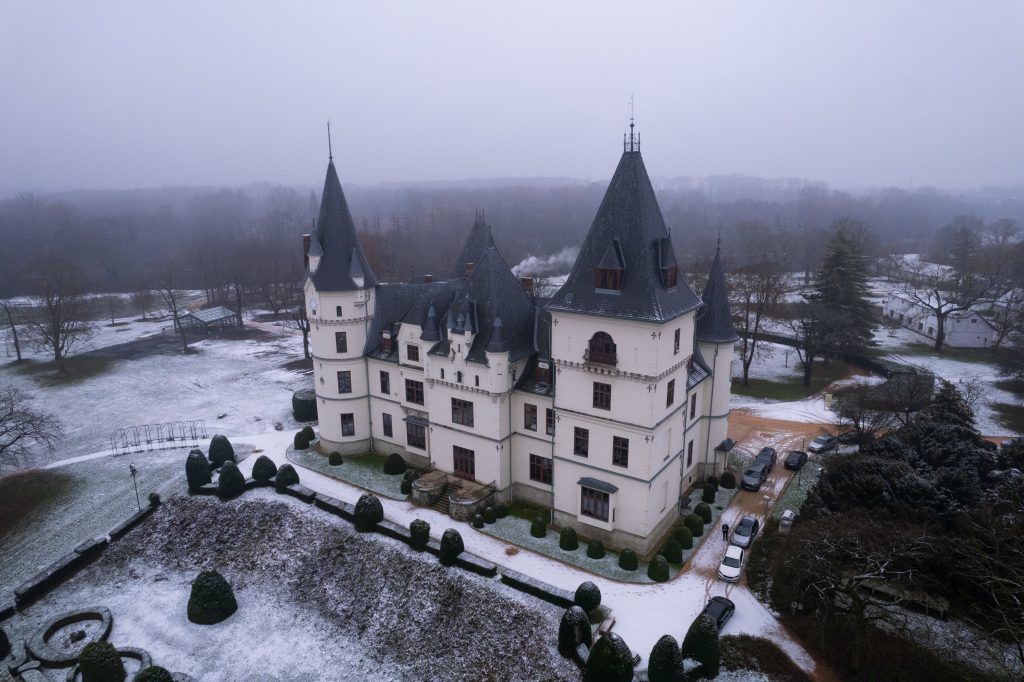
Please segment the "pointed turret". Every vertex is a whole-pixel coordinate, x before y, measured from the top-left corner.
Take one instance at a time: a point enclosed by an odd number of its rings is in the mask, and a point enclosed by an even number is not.
[[[639,141],[634,136],[632,130],[624,144],[624,151],[567,281],[555,295],[548,307],[555,310],[643,321],[662,322],[673,319],[698,307],[700,300],[679,276],[671,241],[639,150]]]
[[[363,252],[357,236],[353,220],[332,159],[328,165],[316,228],[311,238],[310,255],[323,255],[310,275],[317,291],[346,291],[373,287],[377,284],[377,280]]]
[[[710,343],[732,343],[739,338],[734,327],[729,306],[727,284],[721,262],[719,245],[716,252],[703,293],[704,307],[697,316],[695,328],[695,336],[697,341]]]
[[[485,251],[489,248],[494,247],[494,242],[490,227],[485,221],[483,212],[478,211],[470,233],[454,266],[451,277],[455,278],[468,276],[467,270],[469,266],[477,264],[481,261]]]

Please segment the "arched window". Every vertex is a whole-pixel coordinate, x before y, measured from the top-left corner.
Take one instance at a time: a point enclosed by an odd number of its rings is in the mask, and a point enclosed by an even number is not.
[[[341,316],[342,318],[342,306],[338,305],[340,306],[336,306],[336,316],[340,318]]]
[[[456,374],[456,379],[459,384],[463,383],[463,374],[461,371],[457,371]]]
[[[480,383],[479,375],[475,375],[474,379],[475,381],[475,386],[478,387],[479,387]]]
[[[593,363],[612,365],[617,365],[616,346],[611,336],[604,332],[597,332],[592,337],[589,342],[586,356],[586,360]]]

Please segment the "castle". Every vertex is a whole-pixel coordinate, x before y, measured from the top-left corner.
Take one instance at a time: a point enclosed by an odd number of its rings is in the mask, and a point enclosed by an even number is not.
[[[442,495],[464,511],[500,501],[523,500],[548,508],[556,526],[573,526],[580,535],[647,555],[678,518],[679,495],[691,484],[725,467],[730,394],[730,366],[737,337],[732,324],[720,256],[717,252],[701,299],[680,276],[673,247],[631,127],[621,158],[566,283],[549,300],[536,299],[529,281],[519,281],[496,249],[488,225],[479,215],[448,278],[398,284],[379,284],[361,248],[333,161],[329,160],[317,224],[306,240],[305,306],[309,322],[322,451],[349,454],[399,452],[411,465],[431,471],[416,483],[413,499],[427,505]]]

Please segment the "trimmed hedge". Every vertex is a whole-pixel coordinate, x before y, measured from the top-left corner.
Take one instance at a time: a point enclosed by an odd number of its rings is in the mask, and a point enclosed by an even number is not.
[[[191,451],[186,460],[185,467],[186,477],[189,489],[194,491],[211,482],[212,478],[208,461],[201,451],[197,449]]]
[[[702,503],[713,504],[715,501],[717,486],[713,486],[710,484],[706,484],[703,486],[702,499]]]
[[[496,513],[494,507],[489,506],[484,508],[482,516],[485,523],[488,524],[494,524],[496,521]]]
[[[664,557],[671,564],[682,564],[682,548],[679,542],[674,539],[669,539],[663,546],[659,554]]]
[[[79,657],[79,668],[83,682],[120,682],[126,679],[126,672],[120,655],[112,644],[104,640],[99,640],[88,644],[83,649]]]
[[[279,493],[289,486],[299,483],[299,476],[292,465],[285,463],[278,470],[275,479],[275,488]]]
[[[1,661],[7,658],[11,651],[11,646],[10,641],[2,626],[0,628],[0,661]]]
[[[149,506],[154,507],[161,505],[161,498],[159,494],[155,492],[150,492],[148,495]]]
[[[587,556],[590,558],[595,560],[604,558],[606,554],[605,548],[602,541],[598,540],[593,540],[588,543],[587,550]]]
[[[193,582],[187,608],[187,614],[189,621],[199,624],[214,624],[223,621],[237,610],[237,603],[231,587],[224,577],[218,571],[202,571]]]
[[[709,485],[713,486],[716,491],[718,490],[719,486],[719,479],[716,475],[711,475],[707,477],[706,482]]]
[[[652,558],[648,566],[647,574],[650,579],[656,582],[664,582],[668,580],[670,575],[669,565],[665,557],[659,554]]]
[[[328,462],[330,466],[339,466],[343,464],[343,459],[341,453],[336,451],[334,451],[329,454],[328,458]]]
[[[383,508],[380,500],[376,496],[369,494],[362,494],[358,500],[355,506],[353,522],[356,529],[361,532],[369,532],[373,530],[377,523],[383,521],[384,517]]]
[[[581,607],[574,605],[565,611],[560,621],[558,636],[558,649],[565,657],[574,655],[578,646],[584,644],[589,647],[592,643],[592,632],[587,614]]]
[[[692,535],[694,538],[703,536],[704,530],[704,522],[703,518],[694,513],[690,513],[684,519],[684,525],[690,530]]]
[[[693,547],[693,535],[691,529],[684,525],[676,529],[673,537],[683,550],[692,549]]]
[[[538,538],[542,538],[546,537],[547,531],[547,523],[546,519],[539,515],[531,524],[531,528],[530,532],[531,536]]]
[[[599,587],[591,581],[585,581],[579,585],[575,592],[574,599],[574,604],[580,607],[585,611],[589,612],[599,607],[601,603],[602,596]]]
[[[655,643],[648,660],[648,682],[677,682],[682,679],[683,667],[683,661],[679,644],[671,635],[664,635]]]
[[[317,421],[318,416],[318,412],[315,393],[313,389],[301,389],[293,393],[292,402],[293,416],[297,422]]]
[[[313,442],[316,438],[315,430],[309,425],[305,425],[301,430],[306,437],[309,442]]]
[[[400,490],[401,494],[406,495],[410,495],[412,492],[412,480],[404,479],[400,484]]]
[[[480,529],[484,527],[484,517],[478,513],[473,516],[471,523],[474,528]]]
[[[701,664],[699,668],[693,672],[696,677],[705,677],[713,679],[719,674],[720,662],[719,635],[717,626],[713,618],[707,614],[701,614],[691,625],[687,632],[681,647],[683,657],[695,660]]]
[[[702,502],[695,506],[694,513],[701,518],[704,524],[710,524],[712,517],[712,512],[710,507],[706,502]]]
[[[576,530],[571,527],[567,527],[562,529],[559,540],[559,545],[562,550],[569,551],[575,551],[579,546]]]
[[[227,461],[222,465],[218,481],[218,496],[225,499],[236,497],[245,491],[245,479],[236,465],[233,461]]]
[[[638,569],[639,562],[637,554],[633,550],[627,549],[621,552],[618,560],[618,564],[621,569],[629,571],[634,571]]]
[[[214,468],[217,468],[227,461],[235,461],[235,456],[233,447],[227,437],[219,434],[212,437],[208,451],[209,459]]]
[[[174,682],[174,679],[170,672],[164,668],[159,666],[150,666],[136,673],[134,678],[134,682]]]
[[[444,532],[440,541],[439,558],[442,563],[447,565],[453,563],[456,557],[464,551],[464,543],[458,531],[449,527]]]
[[[407,469],[407,465],[405,461],[399,453],[391,453],[385,460],[383,464],[383,473],[390,475],[395,475],[404,474]]]
[[[496,519],[501,519],[506,518],[507,514],[507,507],[503,504],[499,504],[494,507]]]
[[[731,471],[724,471],[720,479],[720,486],[725,489],[734,489],[736,486],[736,479],[735,474]]]
[[[277,466],[268,456],[260,454],[254,463],[252,471],[252,478],[257,481],[265,484],[279,472]]]
[[[310,440],[304,431],[297,431],[294,436],[293,443],[295,450],[304,450],[309,448]]]
[[[607,632],[596,641],[591,649],[583,675],[583,682],[632,682],[634,673],[634,663],[632,653],[623,639],[613,632]]]
[[[429,542],[430,524],[422,519],[415,519],[410,524],[410,546],[419,551],[425,550]]]

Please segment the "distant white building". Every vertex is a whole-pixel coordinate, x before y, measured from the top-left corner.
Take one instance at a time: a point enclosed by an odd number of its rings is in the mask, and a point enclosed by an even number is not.
[[[955,348],[987,348],[992,346],[997,332],[992,324],[979,312],[971,310],[950,313],[946,318],[944,345]],[[901,293],[894,291],[888,295],[883,307],[883,316],[932,340],[936,338],[938,326],[936,315],[930,308]]]

